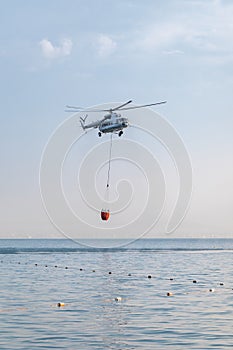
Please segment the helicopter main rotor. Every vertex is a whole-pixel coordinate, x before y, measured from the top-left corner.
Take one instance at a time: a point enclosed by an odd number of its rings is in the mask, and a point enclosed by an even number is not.
[[[127,105],[133,102],[130,100],[126,102],[125,103],[113,108],[107,109],[84,109],[81,107],[79,107],[67,105],[66,108],[68,108],[67,112],[106,112],[112,113],[113,111],[122,110],[128,110],[140,108],[152,106],[157,105],[164,104],[168,101],[163,101],[150,104],[138,105],[140,106],[124,107]]]

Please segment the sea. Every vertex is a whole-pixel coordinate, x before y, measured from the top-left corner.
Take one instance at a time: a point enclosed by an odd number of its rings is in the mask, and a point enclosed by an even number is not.
[[[203,349],[233,349],[233,239],[169,239],[143,239],[127,245],[118,244],[111,248],[102,248],[100,243],[97,249],[87,242],[78,243],[68,239],[18,239],[0,240],[0,350],[58,349],[79,350],[92,349],[98,350],[109,349]]]

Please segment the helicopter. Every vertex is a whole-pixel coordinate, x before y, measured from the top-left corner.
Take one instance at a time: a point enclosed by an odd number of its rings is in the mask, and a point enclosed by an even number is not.
[[[102,119],[86,124],[86,120],[88,116],[88,114],[85,115],[85,117],[80,117],[80,122],[81,126],[84,131],[91,128],[99,128],[98,135],[100,138],[103,134],[110,133],[118,133],[119,137],[123,135],[123,129],[128,128],[129,124],[128,118],[122,116],[118,111],[122,111],[146,107],[163,104],[168,101],[163,101],[155,103],[129,107],[125,107],[129,104],[133,102],[130,100],[116,107],[108,109],[88,109],[86,110],[80,107],[73,106],[67,105],[66,107],[68,112],[107,112]]]

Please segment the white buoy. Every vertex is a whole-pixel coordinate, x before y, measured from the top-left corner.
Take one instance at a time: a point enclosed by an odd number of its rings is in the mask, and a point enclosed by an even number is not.
[[[57,306],[60,307],[64,307],[65,305],[65,303],[64,302],[61,302],[57,303]]]
[[[120,297],[115,297],[115,301],[120,302],[122,301],[122,297],[118,296]]]

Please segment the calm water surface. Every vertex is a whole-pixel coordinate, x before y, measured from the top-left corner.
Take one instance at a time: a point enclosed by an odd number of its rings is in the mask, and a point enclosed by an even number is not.
[[[80,247],[68,240],[0,240],[0,279],[1,283],[0,294],[0,349],[122,349],[233,349],[233,266],[233,240],[141,240],[125,248],[105,250]],[[57,306],[58,301],[64,303],[62,307]],[[173,296],[166,296],[169,291]]]

